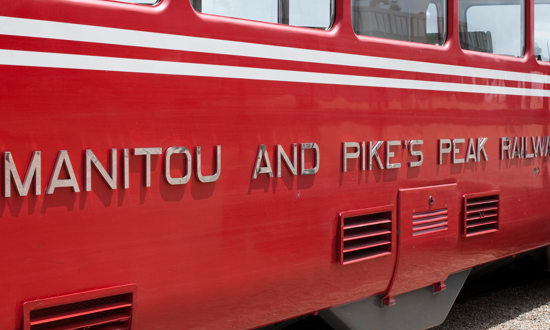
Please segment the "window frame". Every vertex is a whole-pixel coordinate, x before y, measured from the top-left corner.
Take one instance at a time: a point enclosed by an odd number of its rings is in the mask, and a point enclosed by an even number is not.
[[[462,31],[460,25],[462,21],[461,20],[462,15],[464,15],[464,21],[468,26],[466,21],[467,17],[467,13],[470,8],[476,6],[491,6],[491,4],[475,4],[475,0],[466,1],[462,0],[458,0],[457,27],[458,41],[458,46],[462,51],[466,51],[473,52],[480,54],[485,54],[490,56],[494,56],[508,58],[522,59],[528,55],[527,46],[528,35],[527,32],[528,31],[527,26],[528,25],[526,12],[527,4],[527,0],[518,0],[523,2],[520,5],[522,22],[520,35],[523,37],[522,42],[522,52],[520,56],[493,53],[463,48],[461,42],[460,35]],[[460,4],[466,2],[470,3],[462,8]],[[495,5],[515,5],[513,2],[508,4],[492,4]],[[534,34],[533,39],[534,41]]]
[[[409,43],[413,45],[420,45],[425,46],[442,48],[446,46],[449,41],[449,32],[450,28],[449,21],[449,16],[450,8],[449,0],[443,0],[445,9],[441,11],[440,4],[435,3],[437,11],[443,13],[443,19],[440,26],[439,18],[438,21],[438,28],[444,28],[444,32],[442,38],[441,43],[426,43],[417,41],[409,40],[403,40],[399,39],[382,37],[378,36],[372,36],[364,34],[358,34],[355,28],[355,23],[354,0],[350,0],[350,15],[352,27],[352,30],[355,36],[359,38],[375,38],[381,40],[392,42],[405,43]]]
[[[330,0],[330,13],[329,17],[330,23],[326,28],[320,27],[314,27],[290,25],[289,23],[290,17],[289,12],[290,4],[290,0],[277,0],[277,22],[271,22],[251,19],[245,18],[222,15],[202,12],[202,0],[189,0],[189,4],[194,12],[199,15],[205,15],[225,18],[237,20],[243,20],[252,22],[256,22],[266,24],[273,24],[279,26],[285,26],[293,28],[302,28],[321,31],[331,31],[335,24],[336,1],[340,0]]]

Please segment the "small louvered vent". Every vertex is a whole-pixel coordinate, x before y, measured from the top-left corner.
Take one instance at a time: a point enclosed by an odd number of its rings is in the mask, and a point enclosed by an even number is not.
[[[111,296],[98,298],[36,309],[30,310],[28,314],[29,319],[25,321],[26,325],[25,328],[33,330],[48,329],[62,329],[66,330],[73,329],[130,329],[132,313],[132,293],[127,293]]]
[[[412,222],[413,236],[415,236],[437,232],[447,230],[448,226],[448,208],[433,210],[413,213],[412,218]]]
[[[392,235],[392,216],[391,211],[349,216],[341,215],[341,252],[340,259],[342,264],[347,264],[383,256],[391,253]]]
[[[473,236],[493,232],[498,230],[499,220],[499,194],[494,194],[490,195],[465,195],[464,220],[464,236]]]

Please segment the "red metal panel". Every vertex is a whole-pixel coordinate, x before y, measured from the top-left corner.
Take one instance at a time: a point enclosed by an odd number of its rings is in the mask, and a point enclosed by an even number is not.
[[[442,185],[403,189],[399,189],[398,226],[400,233],[398,240],[398,258],[396,264],[396,271],[387,295],[392,296],[443,281],[451,274],[459,270],[461,266],[455,265],[456,253],[458,246],[458,239],[460,235],[459,210],[460,199],[458,195],[458,184],[446,184]],[[432,210],[446,210],[446,224],[435,228],[429,224],[422,230],[433,229],[422,235],[416,235],[413,228],[416,224],[414,214],[425,213]]]
[[[399,261],[393,293],[440,281],[451,270],[466,268],[550,243],[548,161],[544,158],[500,160],[499,139],[504,136],[548,136],[548,98],[516,95],[425,91],[412,88],[367,87],[268,80],[20,66],[0,65],[0,152],[10,151],[21,175],[34,149],[42,152],[42,195],[0,197],[0,260],[2,267],[0,286],[0,327],[11,328],[21,325],[24,301],[121,283],[136,283],[141,290],[135,308],[134,326],[145,329],[254,327],[385,292],[393,273],[395,255],[343,266],[338,263],[338,217],[340,211],[396,204],[399,189],[455,183],[456,204],[462,195],[498,189],[502,192],[499,232],[458,240],[453,236],[420,235],[418,248],[410,238],[403,238],[403,255],[413,259]],[[447,44],[442,47],[356,36],[352,33],[350,1],[337,1],[336,23],[330,32],[196,14],[187,1],[166,0],[154,7],[91,0],[79,1],[1,1],[0,16],[32,19],[269,45],[524,73],[550,74],[550,64],[537,62],[532,55],[532,25],[528,25],[526,57],[516,58],[460,50],[457,32],[450,28]],[[547,84],[414,71],[255,57],[247,55],[224,55],[225,47],[211,53],[48,38],[1,35],[0,49],[60,54],[90,55],[107,59],[136,59],[284,70],[284,78],[299,72],[326,73],[472,85],[550,89]],[[190,148],[196,168],[195,147],[202,146],[203,173],[211,173],[214,146],[222,145],[222,173],[218,182],[203,184],[193,175],[187,185],[169,186],[163,176],[163,155],[151,156],[151,187],[145,187],[143,158],[131,156],[128,190],[120,180],[117,190],[111,190],[94,171],[91,192],[84,191],[84,149],[92,149],[103,165],[109,164],[109,149],[182,146]],[[348,141],[406,141],[423,138],[424,164],[420,167],[406,167],[407,151],[402,148],[395,157],[403,162],[402,168],[361,170],[359,162],[342,172],[341,143]],[[319,173],[309,176],[293,176],[283,168],[282,177],[250,179],[258,146],[264,143],[273,162],[274,146],[316,141],[321,151]],[[437,140],[487,136],[488,162],[453,164],[448,160],[437,164]],[[59,150],[68,150],[81,192],[59,187],[52,195],[44,194]],[[449,27],[459,26],[455,19],[458,1],[449,4]],[[181,174],[183,158],[174,156],[172,172]],[[449,212],[450,225],[459,213]],[[102,40],[110,35],[93,35]],[[415,253],[421,247],[427,255]]]

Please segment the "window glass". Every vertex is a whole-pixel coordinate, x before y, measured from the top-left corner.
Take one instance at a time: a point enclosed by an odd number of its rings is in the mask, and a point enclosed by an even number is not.
[[[352,0],[353,23],[354,29],[357,34],[391,39],[417,42],[431,44],[444,44],[446,37],[446,0]]]
[[[334,0],[190,0],[195,10],[205,13],[231,17],[267,22],[297,26],[327,29],[332,25],[333,17]]]
[[[524,51],[524,0],[504,0],[500,1],[488,0],[460,0],[459,31],[461,45],[463,49],[473,50],[482,52],[519,57],[523,55]]]
[[[550,61],[550,0],[535,0],[535,55],[538,60]]]
[[[278,10],[277,1],[273,0],[241,0],[237,1],[229,0],[202,0],[202,12],[212,14],[246,19],[277,23],[277,14]]]
[[[329,28],[332,24],[332,7],[331,0],[289,0],[289,24],[293,26],[324,28]]]

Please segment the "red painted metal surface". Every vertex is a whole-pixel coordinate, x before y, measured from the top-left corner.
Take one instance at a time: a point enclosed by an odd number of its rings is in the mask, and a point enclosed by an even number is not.
[[[438,282],[444,281],[448,275],[468,267],[467,262],[463,261],[460,254],[458,238],[460,236],[459,207],[460,200],[457,194],[457,184],[444,184],[442,185],[403,189],[399,191],[399,221],[398,226],[400,230],[396,266],[392,282],[388,291],[388,295],[393,296]],[[428,217],[420,217],[414,215],[428,215]],[[414,226],[421,228],[415,232]]]
[[[549,204],[544,201],[550,190],[548,161],[544,158],[500,160],[499,139],[504,136],[548,136],[549,97],[542,97],[318,84],[298,82],[43,67],[22,65],[0,65],[0,152],[10,151],[22,177],[33,150],[42,151],[42,193],[38,195],[0,197],[0,328],[13,328],[23,324],[23,302],[134,282],[137,288],[132,325],[139,329],[194,328],[244,328],[267,324],[378,294],[388,294],[393,276],[399,272],[398,255],[408,255],[407,263],[418,267],[405,290],[444,281],[444,269],[458,270],[550,244]],[[349,1],[336,1],[336,21],[330,32],[197,14],[187,1],[165,0],[153,7],[104,1],[24,0],[0,2],[0,16],[69,23],[343,53],[527,73],[550,74],[550,64],[536,61],[532,50],[533,23],[527,25],[526,54],[522,59],[461,50],[456,28],[449,28],[448,41],[443,47],[356,36],[352,30]],[[398,190],[448,184],[456,187],[456,219],[460,219],[461,195],[500,190],[499,230],[490,234],[464,238],[458,226],[447,258],[432,266],[442,270],[440,276],[425,275],[426,256],[412,251],[411,245],[397,246],[392,255],[347,265],[339,264],[339,213],[347,211],[399,204]],[[224,46],[211,53],[0,34],[0,49],[49,53],[232,66],[297,71],[550,90],[548,84],[318,63],[223,54]],[[84,191],[84,150],[91,149],[107,169],[111,147],[119,150],[118,166],[122,166],[121,149],[184,146],[191,150],[193,169],[189,183],[169,186],[164,178],[164,155],[151,156],[151,187],[144,187],[144,156],[129,156],[129,188],[124,190],[120,173],[117,190],[111,190],[97,172],[92,172],[92,191]],[[362,170],[359,161],[348,160],[348,172],[342,172],[342,142],[423,139],[424,164],[420,167],[407,167],[407,152],[397,148],[395,159],[403,162],[402,168]],[[318,174],[292,176],[284,166],[281,177],[251,176],[259,145],[264,144],[273,163],[277,143],[288,152],[292,143],[316,142],[320,150],[320,166]],[[487,137],[488,162],[453,164],[446,158],[440,166],[437,161],[439,139]],[[58,187],[53,194],[44,194],[59,150],[68,150],[80,192]],[[195,147],[202,147],[203,173],[211,173],[216,164],[212,161],[216,144],[222,146],[222,173],[215,183],[200,183],[196,177]],[[457,0],[449,2],[449,27],[456,27]],[[181,175],[183,158],[172,157],[172,176]],[[439,236],[424,247],[436,251],[443,236]],[[527,20],[532,18],[533,1],[527,1]]]

